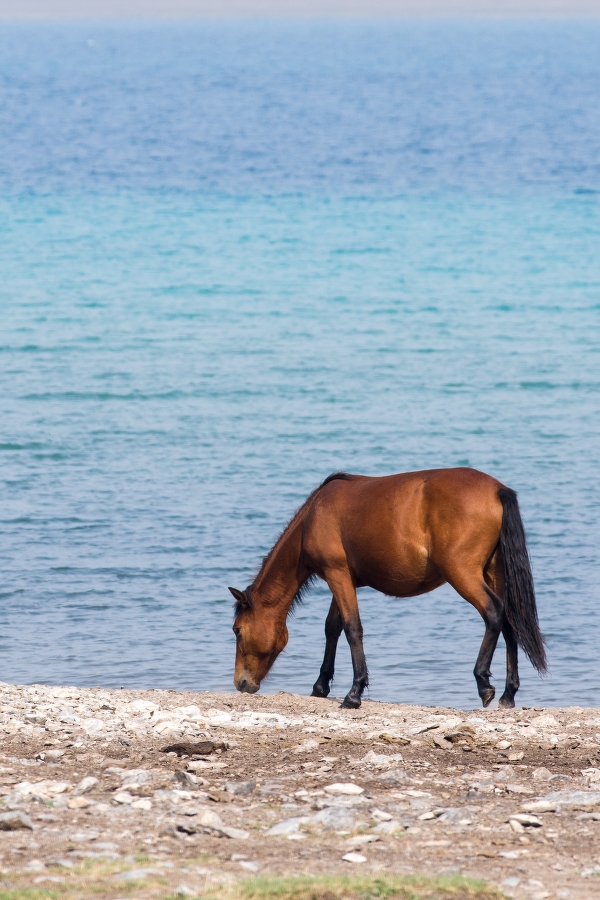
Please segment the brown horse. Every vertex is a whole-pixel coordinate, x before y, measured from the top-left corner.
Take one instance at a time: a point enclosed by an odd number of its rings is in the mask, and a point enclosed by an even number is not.
[[[507,679],[500,706],[512,707],[519,687],[517,645],[521,646],[539,673],[546,672],[544,641],[539,629],[532,575],[516,493],[492,477],[467,467],[372,477],[336,473],[328,477],[298,510],[264,560],[255,581],[243,591],[229,588],[236,601],[234,631],[237,641],[234,680],[237,690],[254,694],[288,641],[287,615],[316,575],[326,581],[333,595],[325,626],[326,646],[323,664],[311,694],[326,698],[333,677],[337,642],[343,629],[350,645],[353,668],[353,684],[342,706],[357,708],[368,681],[356,587],[369,586],[395,598],[413,597],[430,591],[447,582],[478,611],[485,622],[485,633],[473,672],[484,708],[492,701],[496,691],[490,683],[490,666],[500,632],[504,635],[507,651]]]

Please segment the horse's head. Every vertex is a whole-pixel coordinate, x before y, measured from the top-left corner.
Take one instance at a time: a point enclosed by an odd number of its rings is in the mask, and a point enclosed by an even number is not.
[[[288,634],[285,618],[281,622],[281,612],[274,607],[255,604],[249,587],[243,592],[231,587],[229,589],[236,601],[233,629],[237,641],[234,677],[234,684],[240,692],[255,693],[268,673],[277,657],[287,644]]]

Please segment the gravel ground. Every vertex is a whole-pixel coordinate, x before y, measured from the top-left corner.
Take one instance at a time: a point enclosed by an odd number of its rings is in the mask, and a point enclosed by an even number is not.
[[[576,708],[474,711],[365,702],[359,710],[342,710],[338,699],[323,700],[280,693],[274,696],[0,685],[0,892],[53,888],[65,896],[83,896],[92,884],[95,896],[157,898],[169,895],[195,896],[252,874],[458,873],[485,880],[514,898],[576,900],[600,897],[600,710]]]

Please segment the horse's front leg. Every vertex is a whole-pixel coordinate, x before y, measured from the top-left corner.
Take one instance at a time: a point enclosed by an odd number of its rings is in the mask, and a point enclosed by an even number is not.
[[[368,673],[363,645],[363,633],[355,587],[348,570],[335,569],[324,573],[326,581],[332,592],[333,600],[337,606],[341,617],[343,629],[350,647],[353,670],[353,684],[341,705],[346,708],[358,708],[361,704],[362,693],[368,685]]]
[[[334,676],[335,659],[338,641],[343,629],[343,623],[339,608],[333,597],[325,624],[325,630],[326,644],[324,657],[319,676],[313,687],[312,696],[325,698],[329,695],[331,682]]]

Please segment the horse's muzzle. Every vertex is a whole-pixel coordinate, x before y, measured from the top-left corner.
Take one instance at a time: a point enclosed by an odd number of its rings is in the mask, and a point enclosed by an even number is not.
[[[249,693],[253,694],[259,690],[259,685],[250,680],[246,677],[243,676],[238,679],[234,679],[234,684],[237,690],[244,693]]]

